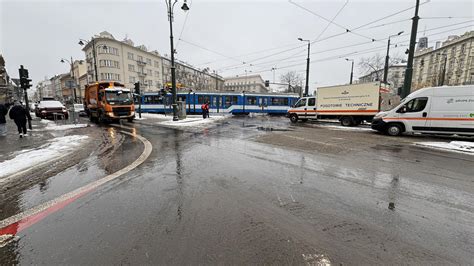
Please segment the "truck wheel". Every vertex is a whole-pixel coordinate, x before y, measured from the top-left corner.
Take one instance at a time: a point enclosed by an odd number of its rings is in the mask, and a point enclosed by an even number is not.
[[[354,123],[353,118],[349,116],[344,116],[346,117],[342,117],[340,120],[341,125],[344,126],[348,127],[353,125]]]
[[[387,127],[386,131],[388,135],[393,136],[398,136],[402,133],[402,129],[400,125],[396,124],[391,124]]]
[[[295,114],[291,114],[290,116],[290,120],[292,123],[296,123],[298,120],[298,116]]]
[[[131,123],[134,121],[134,118],[128,118],[127,121]]]

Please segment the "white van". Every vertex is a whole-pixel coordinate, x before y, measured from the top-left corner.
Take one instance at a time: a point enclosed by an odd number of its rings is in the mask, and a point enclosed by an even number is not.
[[[465,86],[449,86],[425,88],[416,91],[407,96],[399,105],[390,111],[380,112],[376,114],[372,122],[372,129],[384,132],[392,136],[396,136],[405,133],[416,133],[445,134],[474,135],[474,85],[467,85]]]

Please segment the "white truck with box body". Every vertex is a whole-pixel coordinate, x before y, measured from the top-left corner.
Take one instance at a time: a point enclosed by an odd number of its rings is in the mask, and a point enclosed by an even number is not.
[[[315,96],[306,97],[302,97],[293,107],[289,109],[287,115],[293,123],[299,120],[306,121],[309,119],[338,119],[343,126],[351,126],[358,125],[363,121],[371,121],[375,114],[382,110],[387,110],[398,104],[400,100],[399,96],[392,92],[392,90],[379,82],[372,82],[368,83],[323,87],[318,88]]]
[[[372,128],[390,135],[395,136],[405,133],[453,134],[474,136],[474,85],[467,85],[465,86],[453,86],[433,87],[421,89],[414,92],[409,95],[396,107],[391,110],[376,114],[372,122]]]

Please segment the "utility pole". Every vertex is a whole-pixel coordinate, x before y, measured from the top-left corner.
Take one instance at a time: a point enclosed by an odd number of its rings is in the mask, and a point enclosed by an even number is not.
[[[404,32],[402,31],[395,35],[390,35],[388,39],[387,50],[385,61],[384,71],[383,82],[383,83],[387,84],[388,83],[387,79],[388,79],[389,59],[389,55],[390,45],[391,37],[398,36],[402,34]]]
[[[350,84],[354,83],[353,82],[353,73],[354,63],[354,59],[351,59],[345,58],[346,61],[351,61],[351,67],[350,80]]]
[[[308,96],[309,92],[309,76],[310,58],[310,49],[311,41],[309,40],[305,40],[301,38],[298,38],[298,40],[307,42],[307,55],[306,74],[305,91],[305,92],[303,96]]]
[[[405,98],[410,93],[411,89],[412,78],[413,72],[413,64],[414,56],[416,41],[417,32],[419,16],[418,17],[419,5],[420,1],[416,0],[415,15],[412,19],[412,24],[411,35],[408,53],[408,59],[407,66],[405,74],[404,85],[402,89],[401,96],[400,94],[401,98]]]

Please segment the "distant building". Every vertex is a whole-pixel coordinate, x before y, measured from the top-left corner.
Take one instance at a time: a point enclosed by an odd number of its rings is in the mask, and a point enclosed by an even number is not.
[[[428,37],[420,37],[418,43],[417,50],[424,49],[428,47]]]
[[[264,81],[260,75],[256,74],[257,75],[250,75],[230,77],[225,78],[224,89],[226,91],[243,92],[243,91],[247,92],[268,93],[268,89],[265,85]]]
[[[415,52],[412,85],[412,90],[416,90],[424,87],[444,85],[451,85],[474,84],[474,31],[470,31],[460,36],[449,36],[447,40],[442,43],[436,43],[435,48],[431,47],[419,50]]]
[[[157,91],[165,87],[167,83],[171,83],[171,63],[169,58],[161,56],[157,51],[148,51],[147,47],[143,45],[135,46],[132,40],[126,38],[122,41],[117,40],[109,33],[105,31],[93,37],[93,41],[88,42],[83,49],[86,55],[87,71],[88,81],[92,82],[96,80],[103,81],[117,81],[122,83],[128,87],[133,87],[135,82],[140,82],[142,91]],[[218,76],[211,74],[208,69],[200,70],[182,62],[176,61],[176,81],[186,89],[201,90],[211,90],[215,88],[215,79],[222,89],[223,80]],[[95,77],[93,50],[92,43],[95,43],[97,71],[97,77]]]
[[[395,64],[397,65],[393,65],[389,66],[387,78],[387,82],[394,88],[399,88],[403,86],[405,74],[406,66],[406,64]],[[380,69],[376,71],[374,71],[366,75],[359,77],[359,83],[365,83],[375,81],[379,81],[383,80],[383,77],[384,69]]]
[[[38,82],[36,86],[37,98],[36,100],[40,100],[44,97],[54,97],[54,95],[51,81],[49,78],[45,78],[44,80]]]

